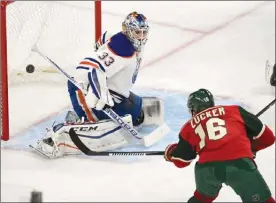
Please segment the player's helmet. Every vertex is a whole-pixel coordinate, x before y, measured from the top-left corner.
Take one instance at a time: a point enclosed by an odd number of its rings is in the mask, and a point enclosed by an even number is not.
[[[206,89],[200,89],[190,94],[188,98],[188,102],[187,104],[190,114],[193,115],[202,111],[206,109],[214,106],[215,105],[213,96],[210,91],[209,91]]]
[[[124,33],[126,34],[128,38],[133,44],[137,51],[140,51],[143,45],[145,45],[147,41],[147,39],[149,28],[147,18],[142,14],[140,14],[136,12],[132,12],[127,16],[122,24],[122,28]]]

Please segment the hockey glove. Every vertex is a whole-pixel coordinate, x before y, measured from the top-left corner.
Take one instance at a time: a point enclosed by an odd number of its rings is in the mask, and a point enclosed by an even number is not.
[[[251,143],[251,150],[253,155],[253,159],[257,158],[256,157],[256,152],[257,154],[256,147],[258,143],[258,140],[252,140]]]
[[[258,152],[253,152],[253,159],[257,158],[256,157],[256,153]]]
[[[168,145],[165,150],[164,157],[166,161],[172,162],[171,156],[172,158],[172,153],[173,153],[177,146],[177,143],[169,145]]]

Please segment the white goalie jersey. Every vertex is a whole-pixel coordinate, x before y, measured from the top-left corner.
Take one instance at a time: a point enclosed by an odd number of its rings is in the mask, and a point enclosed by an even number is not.
[[[78,65],[72,76],[83,88],[91,88],[92,91],[88,91],[87,95],[82,95],[81,91],[73,87],[69,92],[73,106],[75,101],[80,108],[73,110],[79,115],[71,122],[66,121],[64,123],[54,126],[53,129],[46,133],[47,138],[39,141],[36,150],[45,155],[53,157],[59,157],[68,154],[77,154],[81,153],[80,148],[72,139],[68,133],[71,128],[76,129],[78,138],[83,142],[83,144],[91,150],[97,152],[106,151],[123,147],[129,144],[133,144],[137,142],[134,138],[127,133],[124,129],[109,119],[105,120],[97,120],[89,119],[89,115],[93,117],[91,109],[101,110],[95,102],[105,100],[103,103],[109,104],[110,101],[118,103],[129,97],[131,89],[136,80],[141,61],[142,49],[137,52],[132,43],[123,32],[110,36],[106,31],[95,45],[95,49],[90,56],[85,57]],[[147,137],[147,143],[153,144],[168,132],[169,128],[164,123],[164,113],[163,104],[160,99],[153,97],[142,97],[143,124],[151,125],[153,124],[162,125],[151,136]],[[125,122],[133,129],[132,115],[127,114],[121,118]],[[88,116],[84,122],[77,111],[82,111]],[[90,98],[91,94],[93,98]]]
[[[141,62],[142,50],[138,54],[132,44],[128,39],[126,35],[121,32],[114,35],[112,35],[107,32],[105,32],[98,41],[95,46],[95,52],[85,58],[81,61],[77,67],[74,76],[75,80],[83,83],[84,87],[88,86],[90,82],[86,72],[94,68],[98,69],[102,71],[106,77],[106,85],[110,92],[115,92],[127,98],[134,83],[135,83]],[[112,95],[115,100],[117,95]]]

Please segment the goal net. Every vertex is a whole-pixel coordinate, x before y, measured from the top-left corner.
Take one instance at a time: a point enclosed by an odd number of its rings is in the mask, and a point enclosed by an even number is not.
[[[35,86],[36,83],[46,82],[55,83],[66,83],[66,79],[46,60],[38,54],[36,50],[38,50],[51,59],[70,74],[70,70],[72,71],[77,65],[81,59],[93,52],[95,40],[99,37],[101,30],[101,1],[92,2],[80,1],[76,2],[48,1],[1,1],[1,137],[4,141],[9,139],[9,131],[11,127],[9,124],[9,96],[8,91],[10,87],[20,86],[31,82]]]

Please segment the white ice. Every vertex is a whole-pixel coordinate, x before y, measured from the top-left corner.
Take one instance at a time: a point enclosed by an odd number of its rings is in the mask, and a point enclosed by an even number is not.
[[[186,1],[180,2],[162,1],[164,2],[136,1],[127,2],[103,1],[103,29],[119,31],[124,16],[134,10],[144,13],[149,19],[151,28],[142,69],[139,74],[136,86],[143,88],[150,88],[182,91],[183,95],[202,87],[206,88],[219,97],[229,97],[242,102],[255,114],[275,98],[275,90],[264,81],[264,68],[266,60],[275,61],[275,1],[264,2],[258,1],[215,2],[207,1],[190,2]],[[191,197],[195,189],[193,165],[180,170],[160,157],[142,157],[133,162],[107,157],[98,158],[70,157],[48,161],[31,152],[1,149],[1,201],[29,201],[30,192],[35,189],[43,192],[43,201],[142,201],[180,201],[185,202]],[[68,106],[69,102],[66,87],[62,85],[51,84],[43,85],[27,84],[10,88],[10,127],[12,137],[26,129],[31,125],[39,120]],[[259,153],[256,161],[275,198],[275,146]],[[239,197],[228,187],[224,186],[216,202],[235,202],[240,201]],[[262,121],[271,127],[275,129],[275,107],[273,106],[260,117]],[[176,102],[181,105],[181,100]]]

